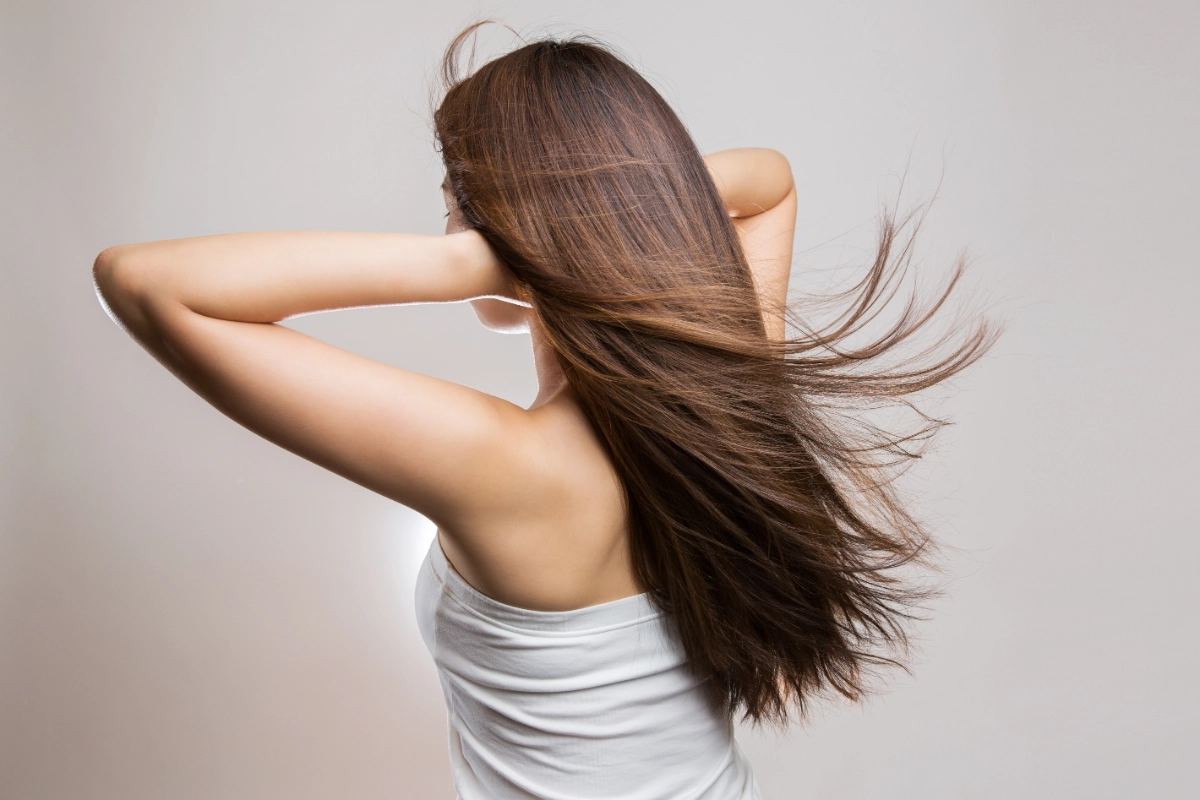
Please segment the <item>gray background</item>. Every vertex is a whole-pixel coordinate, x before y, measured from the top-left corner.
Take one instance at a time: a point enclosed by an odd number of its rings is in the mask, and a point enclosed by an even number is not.
[[[796,287],[822,283],[833,267],[863,263],[879,201],[893,197],[911,153],[906,197],[919,202],[946,176],[921,248],[931,281],[964,244],[975,254],[975,291],[1010,323],[998,348],[935,404],[957,420],[913,477],[912,492],[951,549],[949,594],[935,605],[910,677],[900,674],[864,707],[829,704],[787,736],[741,733],[767,798],[1195,798],[1198,707],[1196,464],[1196,234],[1200,80],[1195,3],[1037,2],[528,2],[486,6],[465,2],[19,2],[4,0],[0,27],[0,797],[15,800],[93,798],[451,798],[441,692],[412,620],[412,582],[432,528],[418,516],[268,444],[213,411],[135,345],[103,314],[89,282],[92,257],[108,244],[240,230],[305,228],[439,231],[440,171],[426,121],[428,82],[442,46],[477,11],[530,31],[552,23],[597,34],[623,50],[677,107],[704,151],[761,144],[787,153],[799,180]],[[317,314],[288,323],[350,349],[527,403],[535,392],[527,338],[486,333],[465,306],[424,306]]]

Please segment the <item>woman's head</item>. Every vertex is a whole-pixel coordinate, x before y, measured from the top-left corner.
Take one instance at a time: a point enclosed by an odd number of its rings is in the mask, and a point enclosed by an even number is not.
[[[688,294],[700,286],[720,286],[739,295],[736,306],[747,324],[756,322],[750,276],[732,228],[702,158],[678,117],[643,77],[601,45],[583,40],[534,42],[486,64],[466,80],[455,73],[457,50],[466,39],[466,31],[451,47],[444,65],[448,90],[433,117],[444,161],[451,214],[465,226],[478,229],[535,295],[562,295],[578,289],[613,298],[674,292]]]
[[[860,349],[845,345],[874,315],[895,265],[889,256],[896,228],[886,219],[878,258],[833,328],[780,344],[768,340],[748,264],[700,153],[676,114],[644,78],[605,47],[585,39],[535,41],[496,59],[464,78],[455,70],[460,49],[476,25],[453,41],[442,64],[447,91],[434,116],[452,221],[479,230],[524,287],[534,320],[611,457],[625,489],[633,567],[658,604],[670,613],[690,661],[722,710],[780,722],[822,688],[858,697],[865,667],[885,659],[876,651],[905,641],[901,623],[916,594],[892,575],[892,568],[918,556],[925,540],[921,527],[897,503],[881,471],[904,438],[852,434],[824,412],[833,401],[858,395],[899,396],[936,383],[980,356],[992,333],[980,326],[954,352],[915,368],[873,369],[878,356],[907,340],[928,318],[909,307],[899,325]]]

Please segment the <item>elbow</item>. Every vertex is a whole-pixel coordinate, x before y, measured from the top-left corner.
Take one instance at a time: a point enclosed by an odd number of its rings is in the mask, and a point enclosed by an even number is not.
[[[154,280],[156,270],[148,269],[145,258],[141,257],[136,245],[121,245],[104,249],[94,260],[92,270],[93,279],[98,292],[102,293],[106,299],[117,299],[122,296],[131,297],[138,297],[159,291],[158,282]]]
[[[794,174],[789,159],[782,153],[775,150],[771,150],[772,157],[774,161],[774,173],[780,188],[785,196],[794,189],[795,185]]]
[[[141,299],[144,295],[144,282],[128,258],[128,249],[124,246],[106,248],[95,258],[92,268],[93,282],[97,297],[105,311],[117,324],[136,337],[144,326],[143,304]]]
[[[106,300],[111,300],[112,296],[120,290],[123,284],[128,282],[127,269],[123,267],[124,263],[122,259],[123,251],[122,246],[108,247],[98,254],[93,263],[92,270],[93,280],[98,293]]]

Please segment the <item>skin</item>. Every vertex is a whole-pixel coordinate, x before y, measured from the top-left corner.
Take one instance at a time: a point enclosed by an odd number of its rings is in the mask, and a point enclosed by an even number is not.
[[[453,567],[475,588],[503,603],[538,610],[571,610],[643,592],[633,575],[620,482],[538,328],[517,300],[522,291],[477,232],[466,229],[447,193],[447,235],[299,231],[239,233],[123,245],[103,250],[92,271],[103,302],[128,333],[187,385],[235,421],[284,448],[425,515],[438,525],[440,543]],[[299,314],[328,309],[417,302],[470,300],[483,324],[500,330],[530,329],[539,386],[538,396],[527,409],[472,389],[376,362],[274,323]],[[781,339],[796,212],[796,196],[789,162],[776,151],[755,148],[722,151],[705,158],[750,260],[769,335]]]

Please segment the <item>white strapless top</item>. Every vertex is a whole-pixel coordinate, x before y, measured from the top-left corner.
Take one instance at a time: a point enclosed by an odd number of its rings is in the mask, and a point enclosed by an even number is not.
[[[475,590],[448,564],[436,535],[417,578],[416,602],[419,630],[437,666],[448,711],[451,768],[460,800],[582,800],[596,798],[631,800],[762,800],[750,767],[735,740],[731,724],[713,711],[691,671],[667,617],[643,594],[568,612],[533,611],[502,604]]]

